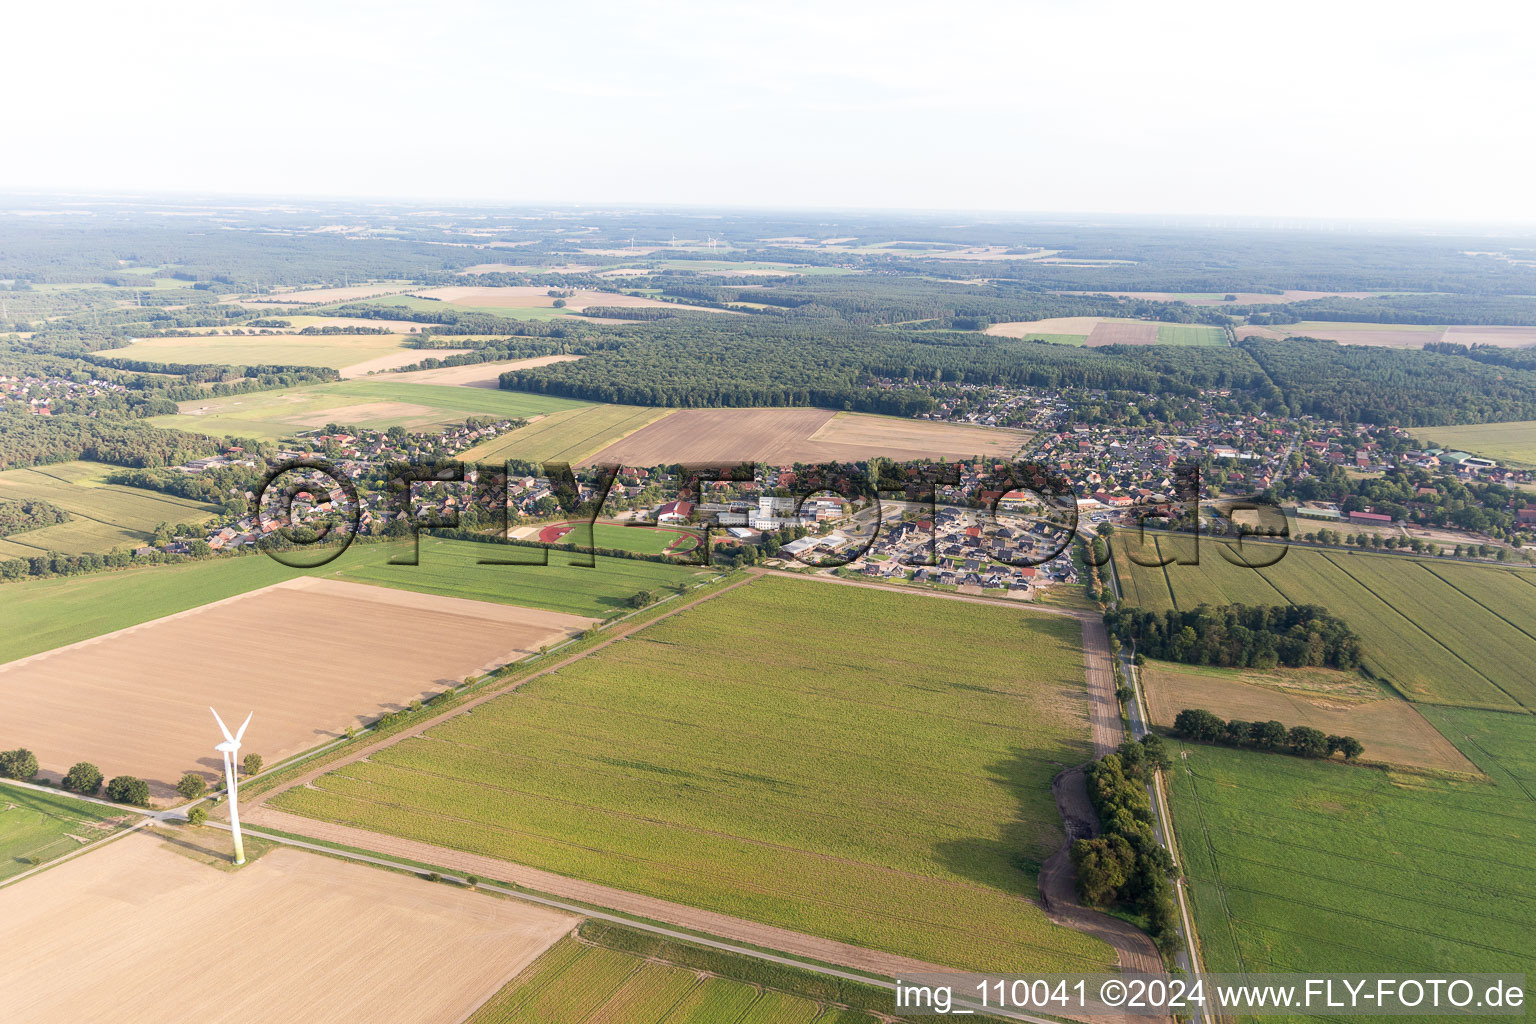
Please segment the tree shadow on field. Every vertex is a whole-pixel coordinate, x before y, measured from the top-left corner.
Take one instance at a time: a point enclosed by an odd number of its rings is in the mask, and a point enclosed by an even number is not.
[[[1060,755],[1061,750],[1020,748],[987,767],[990,781],[1004,788],[1015,802],[1015,814],[999,822],[967,821],[977,834],[973,837],[936,843],[933,848],[935,861],[954,875],[1007,894],[1034,900],[1038,890],[1037,879],[1044,860],[1060,846],[1064,834],[1061,819],[1051,788],[1051,777],[1067,766],[1051,755]]]

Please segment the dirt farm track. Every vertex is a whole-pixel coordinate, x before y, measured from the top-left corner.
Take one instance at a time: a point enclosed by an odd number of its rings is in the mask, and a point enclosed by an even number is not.
[[[141,832],[0,892],[0,940],[12,951],[0,963],[6,1024],[57,1024],[62,1021],[150,1024],[175,1020],[213,1024],[257,1021],[344,1024],[397,1020],[457,1024],[576,923],[564,913],[289,849],[272,849],[233,874],[193,858],[156,836]],[[171,842],[200,842],[197,829]]]
[[[133,774],[149,780],[154,797],[167,799],[183,771],[202,770],[212,778],[221,767],[212,746],[218,737],[208,707],[213,704],[231,725],[254,710],[244,750],[262,754],[268,764],[321,743],[351,725],[461,681],[466,676],[515,659],[592,625],[592,619],[555,612],[428,595],[319,578],[296,579],[0,666],[0,750],[24,745],[36,753],[44,773],[56,778],[77,761],[90,760],[108,775]]]

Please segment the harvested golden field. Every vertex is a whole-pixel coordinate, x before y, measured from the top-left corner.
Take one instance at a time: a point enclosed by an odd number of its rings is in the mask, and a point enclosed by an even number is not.
[[[413,295],[471,308],[552,308],[556,300],[548,294],[549,288],[541,286],[480,287],[471,286],[447,286],[415,291]],[[579,312],[589,306],[632,307],[654,307],[722,313],[729,312],[712,308],[665,302],[652,298],[581,289],[566,298],[566,310]]]
[[[984,333],[997,336],[1010,337],[1023,337],[1036,334],[1053,335],[1074,335],[1086,337],[1098,326],[1102,318],[1094,316],[1048,318],[1039,320],[996,323],[988,326]]]
[[[1250,721],[1279,720],[1287,726],[1307,725],[1329,734],[1356,736],[1365,747],[1364,759],[1416,767],[1472,773],[1477,769],[1408,702],[1357,674],[1328,669],[1235,670],[1149,661],[1141,671],[1153,724],[1169,728],[1180,710],[1201,707],[1223,718]]]
[[[363,1021],[457,1024],[574,926],[576,919],[559,912],[286,848],[270,850],[234,872],[208,865],[150,834],[136,834],[0,892],[0,938],[12,951],[0,964],[6,1024],[54,1024],[61,1021],[113,1021],[117,1024],[160,1024],[164,1021],[302,1021],[306,1024],[351,1024]],[[179,830],[178,842],[201,843],[206,830]]]
[[[1278,339],[1301,336],[1335,340],[1341,344],[1403,348],[1421,348],[1428,343],[1444,341],[1467,345],[1479,344],[1518,348],[1536,345],[1536,326],[1468,325],[1424,325],[1303,321],[1299,323],[1275,327],[1242,326],[1238,328],[1238,336],[1255,335]]]
[[[403,292],[409,288],[409,284],[404,282],[272,293],[255,296],[244,301],[248,305],[303,305],[324,303],[329,304]]]
[[[499,374],[510,370],[535,367],[582,359],[580,355],[551,355],[524,359],[495,362],[487,362],[414,371],[391,376],[390,380],[394,382],[478,387],[495,389],[499,387]],[[416,362],[429,356],[441,357],[447,354],[439,349],[428,352],[418,351]]]
[[[1159,339],[1159,325],[1154,322],[1102,320],[1096,325],[1088,336],[1086,343],[1089,347],[1099,347],[1118,344],[1133,345],[1156,345]]]
[[[586,460],[586,464],[649,466],[667,463],[727,463],[754,460],[776,465],[823,461],[855,461],[884,456],[900,459],[961,458],[976,455],[1013,456],[1029,436],[1018,431],[803,408],[777,409],[681,409],[605,448]]]
[[[244,749],[262,754],[269,764],[316,745],[361,722],[585,629],[595,621],[582,616],[307,577],[298,578],[0,666],[0,750],[24,745],[36,753],[44,773],[57,778],[78,760],[92,761],[108,776],[131,774],[146,778],[156,799],[169,799],[182,772],[199,769],[213,778],[222,766],[212,747],[218,737],[207,707],[216,706],[227,721],[255,711]]]

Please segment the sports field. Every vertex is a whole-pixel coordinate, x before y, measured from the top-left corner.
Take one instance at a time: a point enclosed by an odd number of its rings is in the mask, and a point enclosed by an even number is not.
[[[1326,734],[1355,736],[1366,747],[1363,760],[1473,774],[1476,768],[1422,716],[1416,706],[1357,673],[1322,668],[1232,669],[1148,661],[1140,673],[1153,725],[1169,728],[1183,708],[1206,709],[1225,719],[1252,721],[1279,720],[1287,726],[1303,725],[1319,729]]]
[[[1365,667],[1411,699],[1431,703],[1507,709],[1536,708],[1536,684],[1527,667],[1536,662],[1536,573],[1399,556],[1353,553],[1346,550],[1291,547],[1274,567],[1252,569],[1231,565],[1210,541],[1203,544],[1198,565],[1140,566],[1129,558],[1127,531],[1114,535],[1116,567],[1127,602],[1151,609],[1192,608],[1200,604],[1319,604],[1344,620],[1362,639]],[[1165,557],[1189,550],[1187,538],[1153,535],[1145,557]],[[1272,557],[1279,549],[1273,545],[1249,545],[1249,550]]]
[[[495,463],[509,460],[566,462],[574,465],[634,432],[669,415],[673,410],[622,405],[592,405],[571,403],[570,407],[556,409],[524,427],[485,442],[461,454],[461,461]]]
[[[7,711],[0,721],[0,750],[23,745],[35,751],[43,771],[57,779],[77,760],[91,760],[108,776],[131,774],[146,779],[155,798],[170,798],[183,771],[201,771],[214,779],[220,766],[209,739],[209,706],[223,709],[226,718],[255,712],[245,746],[275,763],[416,699],[426,699],[470,676],[510,663],[592,626],[594,619],[555,612],[313,578],[298,578],[101,637],[0,666],[0,696]]]
[[[860,461],[882,456],[898,459],[963,458],[980,455],[1011,458],[1031,436],[1023,431],[805,408],[682,409],[608,446],[586,460],[590,464],[646,467],[672,463],[717,464],[754,460],[775,465],[825,461]]]
[[[134,815],[121,814],[108,807],[73,799],[63,794],[45,793],[0,783],[0,881],[49,861],[109,835]]]
[[[1038,866],[1064,839],[1049,779],[1090,755],[1080,624],[1072,619],[901,593],[765,577],[686,611],[459,717],[274,798],[279,809],[502,859],[685,904],[933,962],[968,968],[1095,969],[1115,961],[1099,941],[1049,923],[1034,903]]]
[[[1170,775],[1174,816],[1208,969],[1219,972],[1316,971],[1379,973],[1527,971],[1536,955],[1536,854],[1530,841],[1536,826],[1536,716],[1434,707],[1425,713],[1488,775],[1488,781],[1452,781],[1203,745],[1175,745],[1175,766]]]
[[[1529,467],[1536,466],[1536,421],[1509,422],[1416,428],[1411,431],[1421,442],[1492,458],[1502,463]]]
[[[466,1024],[582,1024],[589,1021],[612,1024],[877,1024],[879,1018],[867,1010],[890,1007],[891,996],[883,990],[590,920],[581,925],[576,935],[565,937],[473,1015]]]
[[[308,1024],[350,1024],[407,1019],[424,1024],[457,1024],[573,926],[573,917],[555,911],[290,849],[269,850],[232,874],[192,856],[213,830],[178,830],[174,844],[147,833],[129,836],[0,892],[0,939],[10,951],[0,964],[6,1024],[56,1024],[61,1021],[113,1021],[122,1024],[161,1024],[166,1021],[302,1021]],[[63,956],[75,969],[59,970]]]
[[[572,565],[573,557],[560,552],[548,553],[549,564],[509,566],[477,564],[487,558],[542,562],[545,551],[427,537],[421,538],[420,565],[388,565],[413,555],[411,544],[358,543],[330,564],[313,570],[292,570],[261,554],[71,577],[58,577],[0,585],[0,662],[21,658],[301,576],[327,577],[452,597],[519,605],[597,618],[625,608],[634,593],[693,582],[708,571],[672,565],[598,556],[594,567]]]
[[[387,375],[291,389],[183,402],[178,415],[149,418],[148,422],[154,425],[217,435],[226,434],[270,440],[324,427],[329,423],[381,430],[396,425],[412,430],[461,423],[471,415],[526,419],[568,409],[587,408],[587,404],[557,397],[494,389],[461,387],[456,385],[414,383]]]
[[[613,523],[566,522],[545,526],[538,531],[537,540],[543,544],[574,544],[581,548],[596,548],[626,551],[639,554],[680,554],[697,548],[699,534],[691,531],[648,526],[629,526]]]
[[[0,538],[0,559],[33,557],[53,550],[64,554],[101,553],[136,547],[149,542],[158,524],[203,523],[216,511],[212,506],[151,490],[107,484],[105,479],[120,468],[92,462],[68,462],[0,472],[0,498],[42,500],[69,511],[74,518],[67,522]]]

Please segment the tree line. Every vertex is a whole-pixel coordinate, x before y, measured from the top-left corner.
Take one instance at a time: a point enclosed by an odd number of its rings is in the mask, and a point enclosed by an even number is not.
[[[1299,725],[1288,728],[1279,721],[1250,722],[1236,719],[1226,720],[1205,709],[1184,709],[1176,716],[1173,728],[1174,735],[1188,740],[1276,752],[1285,752],[1302,757],[1324,759],[1340,753],[1345,761],[1354,762],[1364,753],[1364,747],[1356,737],[1325,734],[1316,728]]]
[[[1154,818],[1147,787],[1153,772],[1169,767],[1171,763],[1160,737],[1149,733],[1140,742],[1126,741],[1118,750],[1094,763],[1087,771],[1087,788],[1104,831],[1097,838],[1076,840],[1070,849],[1080,895],[1086,904],[1102,907],[1123,905],[1144,916],[1146,929],[1164,952],[1176,946],[1177,915],[1170,881],[1175,867],[1167,850],[1158,842],[1153,829]]]

